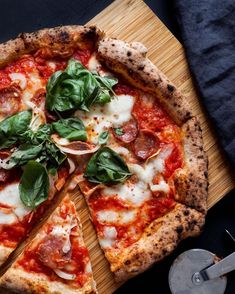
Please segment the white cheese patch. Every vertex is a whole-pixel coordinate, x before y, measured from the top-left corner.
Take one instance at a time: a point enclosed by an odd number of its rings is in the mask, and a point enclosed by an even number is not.
[[[89,71],[94,72],[98,72],[98,71],[101,66],[100,62],[97,59],[95,54],[93,54],[89,60],[88,63],[87,68],[88,66]]]
[[[34,95],[36,91],[44,87],[39,76],[37,73],[30,73],[27,83],[27,88],[23,91],[22,96],[22,101],[25,103],[31,99]]]
[[[0,223],[2,223],[7,220],[7,224],[11,224],[17,221],[17,217],[20,221],[21,220],[32,211],[28,208],[26,208],[20,199],[19,190],[19,184],[17,183],[7,185],[3,190],[0,191],[0,204],[6,205],[7,207],[11,207],[12,209],[11,217],[10,218],[9,213],[5,213],[5,217],[3,211],[1,211]]]
[[[100,237],[99,242],[102,248],[106,248],[111,247],[113,246],[116,240],[117,234],[116,228],[112,226],[106,226],[105,228],[104,226],[103,236],[104,234],[103,238],[101,238]]]
[[[62,220],[64,221],[60,224],[55,225],[52,230],[51,234],[58,236],[64,241],[64,244],[62,250],[65,253],[69,252],[71,248],[70,237],[71,231],[73,227],[77,225],[77,223],[75,219],[72,216],[68,215],[67,216],[66,220]]]
[[[158,191],[166,193],[168,193],[170,189],[169,190],[169,185],[163,180],[162,180],[158,183],[160,184],[156,184],[150,185],[150,189],[154,192],[158,192]]]
[[[27,84],[27,80],[24,74],[20,73],[10,73],[9,76],[13,82],[16,82],[21,88],[23,90],[26,88]]]
[[[127,95],[120,95],[113,98],[111,102],[104,105],[93,105],[88,113],[83,111],[77,111],[74,115],[83,120],[88,132],[89,141],[96,144],[98,141],[98,137],[101,132],[107,129],[112,126],[114,127],[119,126],[131,119],[131,114],[132,108],[134,104],[134,97]]]
[[[165,166],[165,160],[171,153],[173,149],[173,146],[169,144],[166,148],[159,153],[156,157],[152,158],[148,161],[146,165],[142,166],[138,164],[128,164],[129,169],[133,174],[137,176],[138,180],[136,183],[127,182],[110,187],[105,187],[102,191],[103,194],[107,196],[116,195],[127,203],[136,207],[141,206],[145,201],[149,200],[152,196],[151,189],[153,192],[160,191],[165,193],[169,193],[169,187],[167,183],[162,178],[158,185],[154,185],[152,181],[157,174],[164,172]]]
[[[133,222],[135,219],[137,214],[137,210],[120,211],[104,210],[100,210],[102,211],[98,211],[97,216],[98,221],[102,223],[113,224],[111,223],[120,224],[127,224]]]
[[[88,62],[88,66],[87,64],[88,69],[92,72],[98,72],[100,76],[104,77],[105,76],[113,76],[113,74],[106,70],[101,69],[101,65],[99,61],[97,59],[96,54],[93,54],[90,58]]]
[[[112,187],[105,187],[103,190],[103,194],[106,195],[118,195],[118,197],[132,205],[136,206],[140,206],[141,205],[146,201],[151,198],[151,193],[146,184],[141,181],[138,182],[134,184],[127,182],[123,184],[119,184]]]
[[[13,213],[6,213],[4,210],[3,212],[0,208],[0,225],[9,225],[15,223],[17,220],[17,218],[15,214]]]

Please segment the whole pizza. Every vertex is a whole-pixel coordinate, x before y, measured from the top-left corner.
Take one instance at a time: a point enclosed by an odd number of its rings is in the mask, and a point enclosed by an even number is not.
[[[203,147],[202,135],[198,119],[192,115],[186,98],[146,56],[148,50],[139,42],[127,43],[123,41],[105,37],[104,33],[94,26],[64,26],[20,35],[15,39],[0,45],[0,261],[2,265],[56,200],[58,192],[67,184],[69,190],[79,187],[86,201],[99,242],[117,281],[124,281],[142,272],[171,253],[182,239],[200,234],[204,223],[207,206],[207,160]],[[1,286],[23,293],[96,293],[88,251],[83,241],[81,223],[73,202],[65,192],[66,195],[32,240],[0,279]]]

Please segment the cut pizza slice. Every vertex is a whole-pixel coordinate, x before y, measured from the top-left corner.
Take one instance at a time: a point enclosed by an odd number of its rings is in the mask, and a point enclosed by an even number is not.
[[[72,133],[72,138],[84,140],[86,134],[81,121],[72,119],[58,121],[58,116],[45,110],[46,86],[48,79],[54,72],[65,68],[68,60],[67,55],[71,53],[75,57],[84,55],[78,53],[82,50],[86,51],[93,48],[97,40],[102,34],[96,27],[69,26],[50,30],[43,30],[37,33],[23,34],[16,39],[0,45],[0,180],[0,266],[4,263],[10,254],[26,236],[34,224],[43,214],[47,209],[56,193],[62,189],[68,176],[77,167],[65,152],[59,150],[50,138],[50,134],[59,132],[66,136]],[[64,46],[65,36],[69,45],[59,53],[58,47]],[[56,121],[54,128],[51,124]],[[44,45],[48,42],[48,46]]]
[[[38,231],[36,236],[23,251],[10,268],[2,277],[0,281],[1,286],[22,293],[74,293],[97,293],[96,288],[92,273],[88,250],[85,245],[83,240],[80,220],[76,212],[75,205],[67,195],[42,227]]]

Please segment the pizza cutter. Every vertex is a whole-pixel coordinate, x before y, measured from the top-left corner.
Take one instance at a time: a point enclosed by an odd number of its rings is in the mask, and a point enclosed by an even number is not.
[[[223,294],[226,288],[227,283],[227,279],[224,275],[234,270],[235,270],[235,252],[221,260],[218,259],[215,254],[209,251],[202,249],[192,249],[185,252],[178,256],[172,265],[170,269],[169,276],[169,284],[172,294]],[[230,236],[234,241],[234,237],[227,231],[226,231]]]

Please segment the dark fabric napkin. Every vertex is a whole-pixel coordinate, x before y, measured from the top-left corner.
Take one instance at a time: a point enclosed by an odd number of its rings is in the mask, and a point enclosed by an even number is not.
[[[181,32],[183,43],[185,47],[190,68],[198,86],[199,92],[221,142],[223,147],[234,167],[235,167],[235,0],[175,0],[176,16]]]

